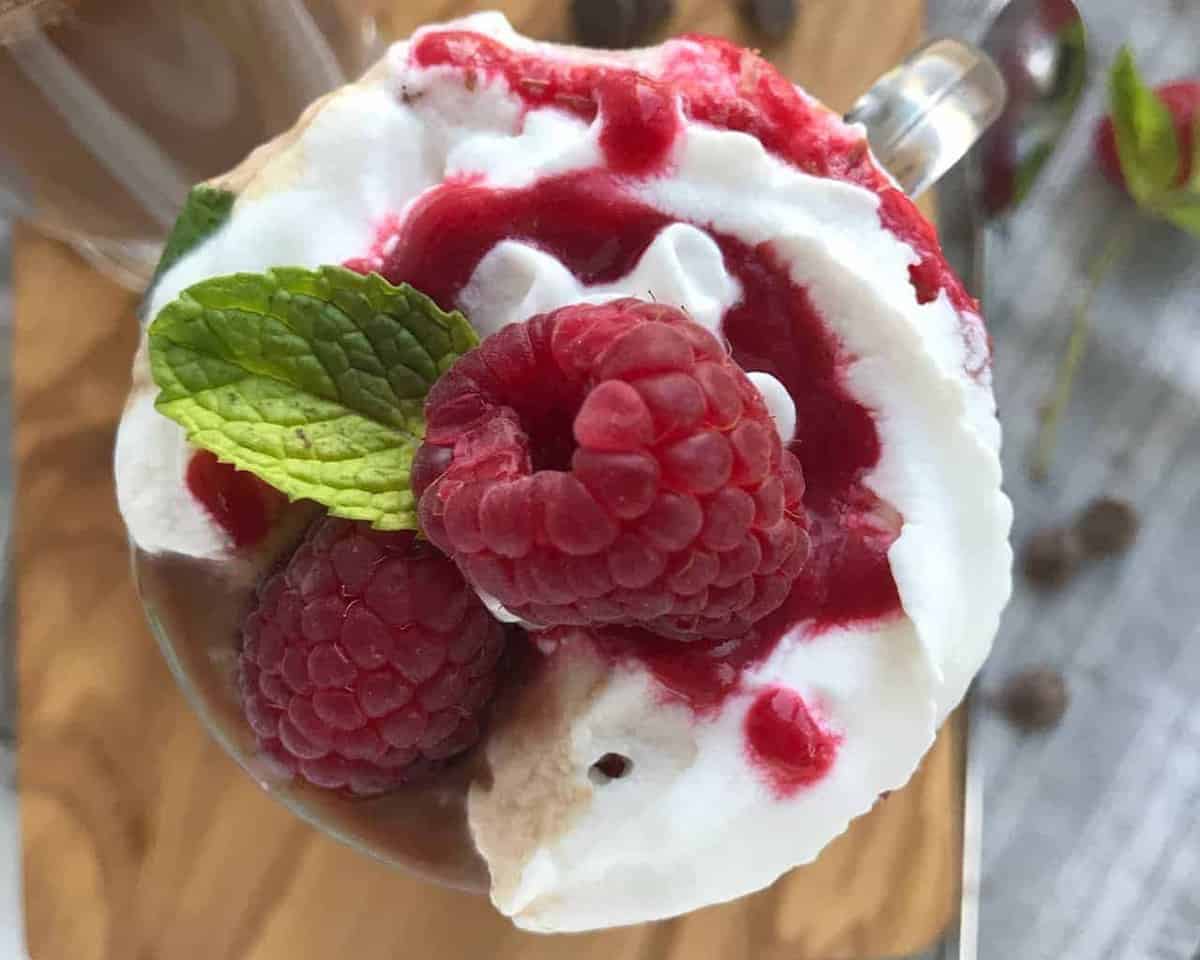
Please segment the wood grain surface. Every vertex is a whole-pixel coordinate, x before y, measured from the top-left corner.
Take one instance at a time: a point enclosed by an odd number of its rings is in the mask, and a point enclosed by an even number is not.
[[[27,935],[35,960],[300,960],[347,956],[368,960],[405,956],[541,958],[827,960],[895,956],[926,946],[944,926],[956,901],[960,764],[954,723],[947,728],[909,787],[889,797],[828,848],[816,864],[793,872],[759,895],[673,921],[585,936],[539,938],[516,931],[481,898],[427,886],[342,847],[299,821],[255,787],[206,735],[180,696],[145,626],[129,575],[126,541],[114,504],[110,454],[136,338],[133,298],[94,273],[66,249],[27,230],[18,233],[15,258],[14,401],[18,482],[16,552],[20,701],[20,760]],[[769,52],[796,78],[838,107],[919,40],[920,0],[810,0],[789,47]],[[671,29],[699,29],[739,36],[730,3],[683,2]],[[562,37],[561,4],[529,0],[507,4],[514,24],[541,37]],[[470,4],[412,4],[392,19],[396,29],[468,9]]]

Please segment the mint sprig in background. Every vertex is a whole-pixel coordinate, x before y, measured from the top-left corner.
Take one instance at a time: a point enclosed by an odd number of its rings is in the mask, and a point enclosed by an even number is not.
[[[1131,52],[1126,48],[1119,53],[1110,75],[1111,111],[1121,169],[1131,196],[1142,210],[1150,215],[1164,219],[1195,235],[1200,236],[1200,136],[1193,135],[1190,158],[1184,156],[1184,147],[1176,133],[1175,119],[1166,103],[1142,80]],[[1182,170],[1190,168],[1189,180],[1180,183]],[[1200,135],[1200,119],[1195,132]]]
[[[424,433],[423,400],[434,381],[479,340],[463,314],[442,312],[429,298],[407,285],[393,286],[378,275],[361,275],[336,266],[317,269],[279,268],[261,274],[245,273],[213,278],[189,287],[159,312],[148,329],[151,370],[160,389],[156,409],[185,428],[188,441],[257,476],[293,499],[313,499],[337,516],[369,521],[379,529],[416,529],[415,503],[410,487],[411,460]]]
[[[1191,140],[1191,157],[1185,156],[1170,107],[1143,80],[1130,50],[1122,47],[1108,76],[1110,110],[1121,173],[1130,196],[1142,213],[1200,237],[1200,113]],[[1069,338],[1049,397],[1043,407],[1042,422],[1032,465],[1033,477],[1040,479],[1048,475],[1058,432],[1088,340],[1092,302],[1114,265],[1124,257],[1132,242],[1136,220],[1130,219],[1113,232],[1090,267],[1088,282],[1076,309]],[[1180,175],[1186,170],[1190,171],[1186,180]]]
[[[195,247],[218,230],[230,217],[237,196],[230,191],[202,184],[190,189],[187,199],[168,236],[151,282],[151,286],[171,267]]]

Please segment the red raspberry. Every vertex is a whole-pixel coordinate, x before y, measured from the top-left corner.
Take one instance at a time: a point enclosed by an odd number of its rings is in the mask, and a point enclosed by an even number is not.
[[[426,403],[427,435],[413,465],[413,487],[420,500],[420,518],[428,537],[456,560],[468,579],[525,620],[541,625],[638,624],[671,637],[735,636],[782,603],[808,554],[801,465],[783,446],[759,392],[713,336],[673,307],[626,299],[605,304],[572,306],[508,326],[462,357],[435,385]]]
[[[379,793],[418,777],[440,762],[471,747],[478,740],[480,714],[492,695],[505,638],[502,625],[493,619],[450,561],[411,533],[384,534],[360,523],[328,518],[316,521],[283,571],[263,581],[255,606],[244,624],[238,674],[245,713],[263,748],[290,770],[316,785],[363,795]]]

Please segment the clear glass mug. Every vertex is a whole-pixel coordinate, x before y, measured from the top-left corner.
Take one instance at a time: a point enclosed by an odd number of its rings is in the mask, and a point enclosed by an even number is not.
[[[310,101],[361,72],[380,51],[364,0],[12,0],[0,4],[0,193],[9,192],[40,229],[72,244],[99,268],[134,289],[142,288],[154,269],[161,246],[191,184],[233,167],[249,150],[287,128]]]
[[[233,638],[238,635],[240,618],[250,602],[254,585],[243,577],[227,577],[208,563],[170,554],[149,554],[133,547],[133,568],[148,622],[179,685],[209,731],[256,781],[295,813],[324,832],[366,854],[445,886],[478,891],[487,889],[488,872],[468,833],[465,809],[467,786],[479,773],[477,751],[442,772],[437,780],[374,798],[352,798],[310,786],[281,772],[263,752],[246,720],[235,679]],[[847,119],[865,124],[874,153],[909,195],[922,193],[960,160],[999,114],[1005,99],[1004,84],[994,64],[981,52],[958,40],[934,40],[877,81],[853,108]],[[319,511],[296,505],[278,536],[280,544],[295,538]]]

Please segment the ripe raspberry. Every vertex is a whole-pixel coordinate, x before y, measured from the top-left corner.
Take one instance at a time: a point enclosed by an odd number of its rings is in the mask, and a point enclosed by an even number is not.
[[[711,334],[673,307],[626,299],[605,304],[572,306],[506,327],[463,356],[433,388],[426,403],[427,435],[413,465],[413,485],[426,535],[456,560],[468,579],[527,621],[541,625],[638,624],[671,637],[735,636],[782,603],[809,552],[800,464],[783,446],[759,392]]]
[[[238,674],[245,713],[263,748],[290,770],[316,785],[363,795],[380,793],[418,777],[438,763],[469,748],[478,740],[480,715],[492,695],[505,638],[502,625],[493,619],[450,561],[410,533],[383,534],[360,523],[328,518],[316,521],[284,570],[261,583],[255,608],[244,623]]]

